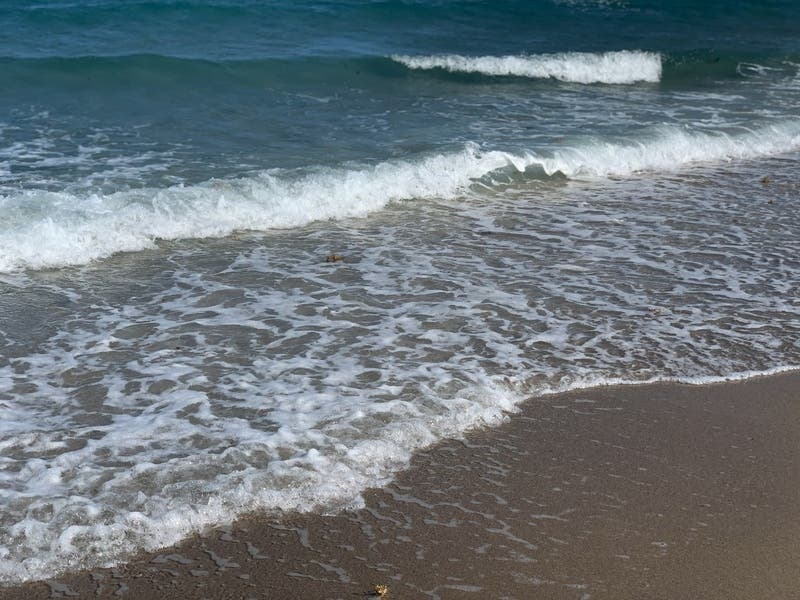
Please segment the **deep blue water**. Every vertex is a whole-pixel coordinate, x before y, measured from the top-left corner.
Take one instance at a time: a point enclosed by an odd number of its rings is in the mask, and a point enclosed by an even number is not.
[[[6,26],[0,39],[0,53],[12,57],[94,56],[148,54],[219,60],[309,56],[360,56],[390,53],[530,53],[644,48],[668,52],[710,49],[729,54],[745,50],[778,54],[796,51],[798,5],[793,1],[737,2],[714,1],[699,3],[688,1],[649,2],[537,1],[503,0],[488,2],[464,0],[442,1],[274,1],[92,1],[60,2],[11,0],[3,4],[1,16]]]

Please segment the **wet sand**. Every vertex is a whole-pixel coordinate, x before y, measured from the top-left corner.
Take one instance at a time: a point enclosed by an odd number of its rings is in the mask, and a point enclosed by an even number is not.
[[[473,432],[463,441],[446,441],[416,456],[410,468],[385,488],[367,491],[365,509],[332,516],[298,515],[275,519],[254,516],[113,569],[98,569],[0,591],[0,598],[33,600],[41,598],[222,599],[364,598],[379,584],[388,585],[390,599],[653,599],[755,600],[800,598],[800,372],[734,383],[700,386],[665,384],[601,388],[530,400],[500,428]]]

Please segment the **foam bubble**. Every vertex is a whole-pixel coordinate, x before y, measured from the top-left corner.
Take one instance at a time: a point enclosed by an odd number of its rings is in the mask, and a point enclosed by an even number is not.
[[[617,51],[601,53],[586,53],[576,52],[534,55],[508,56],[486,56],[472,57],[457,55],[411,56],[396,55],[391,58],[412,69],[430,70],[438,68],[453,72],[474,73],[493,76],[513,76],[533,78],[551,78],[566,82],[588,84],[595,83],[618,84],[631,84],[639,82],[660,82],[662,67],[661,55],[657,53],[640,51]]]

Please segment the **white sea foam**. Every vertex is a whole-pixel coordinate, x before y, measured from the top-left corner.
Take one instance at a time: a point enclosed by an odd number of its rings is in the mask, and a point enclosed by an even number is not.
[[[173,149],[156,151],[136,138],[137,132],[126,128],[95,128],[72,132],[62,124],[52,123],[49,113],[42,112],[21,119],[23,127],[0,124],[0,195],[12,193],[23,172],[27,188],[54,189],[68,185],[73,189],[88,189],[99,184],[115,185],[126,188],[147,177],[166,171],[177,162]],[[56,173],[70,172],[69,184],[65,184]],[[3,136],[4,125],[13,135]]]
[[[465,189],[473,180],[507,164],[506,155],[498,152],[482,153],[472,144],[460,152],[434,156],[415,162],[389,162],[370,167],[319,171],[297,176],[284,172],[279,174],[266,172],[258,176],[231,180],[213,180],[199,185],[129,191],[114,194],[79,197],[66,193],[31,191],[0,198],[0,208],[17,219],[0,234],[0,271],[28,268],[35,269],[84,263],[122,251],[133,251],[152,247],[155,240],[223,236],[239,229],[259,230],[302,226],[316,220],[362,216],[384,207],[389,202],[402,199],[452,197]]]
[[[532,55],[506,56],[483,56],[473,57],[456,55],[411,56],[397,54],[391,58],[412,69],[428,70],[437,68],[453,72],[475,73],[492,76],[512,76],[534,78],[551,78],[566,82],[586,84],[596,83],[615,84],[631,84],[639,82],[660,82],[662,70],[661,57],[659,53],[640,51],[617,51],[600,53],[586,53],[578,52]]]
[[[658,127],[634,139],[614,141],[602,140],[587,141],[572,147],[556,150],[548,157],[527,156],[528,161],[540,164],[547,174],[561,173],[568,177],[594,177],[624,176],[643,171],[665,171],[696,163],[745,159],[775,155],[800,148],[800,120],[787,120],[755,129],[739,129],[735,132],[715,131],[703,131],[671,126]]]
[[[480,150],[476,144],[467,144],[461,151],[431,156],[414,161],[390,161],[371,166],[298,172],[274,171],[240,179],[214,180],[191,186],[178,186],[162,189],[144,189],[84,197],[62,192],[26,191],[0,198],[0,208],[7,216],[0,230],[0,272],[82,264],[120,252],[152,248],[157,240],[224,236],[242,229],[260,230],[294,228],[319,220],[365,216],[399,200],[457,198],[483,177],[502,169],[524,172],[535,166],[549,175],[560,173],[570,178],[625,176],[642,171],[668,171],[694,163],[770,156],[800,148],[800,120],[786,120],[754,129],[733,132],[693,130],[672,125],[641,131],[634,137],[611,139],[585,138],[573,146],[538,152],[517,153]]]

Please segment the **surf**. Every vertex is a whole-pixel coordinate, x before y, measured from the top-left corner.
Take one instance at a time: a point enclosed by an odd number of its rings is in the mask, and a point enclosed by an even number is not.
[[[395,55],[390,58],[410,69],[419,70],[441,69],[450,72],[473,73],[490,76],[509,76],[542,79],[553,79],[565,82],[587,84],[597,83],[612,84],[632,84],[640,82],[660,82],[662,71],[662,56],[654,52],[624,50],[599,53],[571,52],[531,55],[481,56],[472,57],[452,54],[423,56]]]
[[[84,264],[119,253],[154,248],[158,240],[222,237],[239,230],[263,231],[301,227],[317,221],[365,217],[399,201],[452,200],[465,194],[475,185],[494,186],[493,174],[521,174],[527,181],[560,175],[571,179],[625,177],[638,173],[670,171],[690,165],[719,161],[743,160],[789,152],[800,148],[800,119],[791,119],[734,131],[692,129],[673,125],[652,127],[623,138],[583,137],[569,144],[528,151],[486,150],[471,142],[459,150],[404,160],[390,160],[371,165],[265,171],[233,179],[214,179],[194,185],[177,185],[165,188],[148,188],[82,196],[64,192],[28,190],[0,197],[0,209],[11,216],[0,230],[0,272],[52,268]]]

